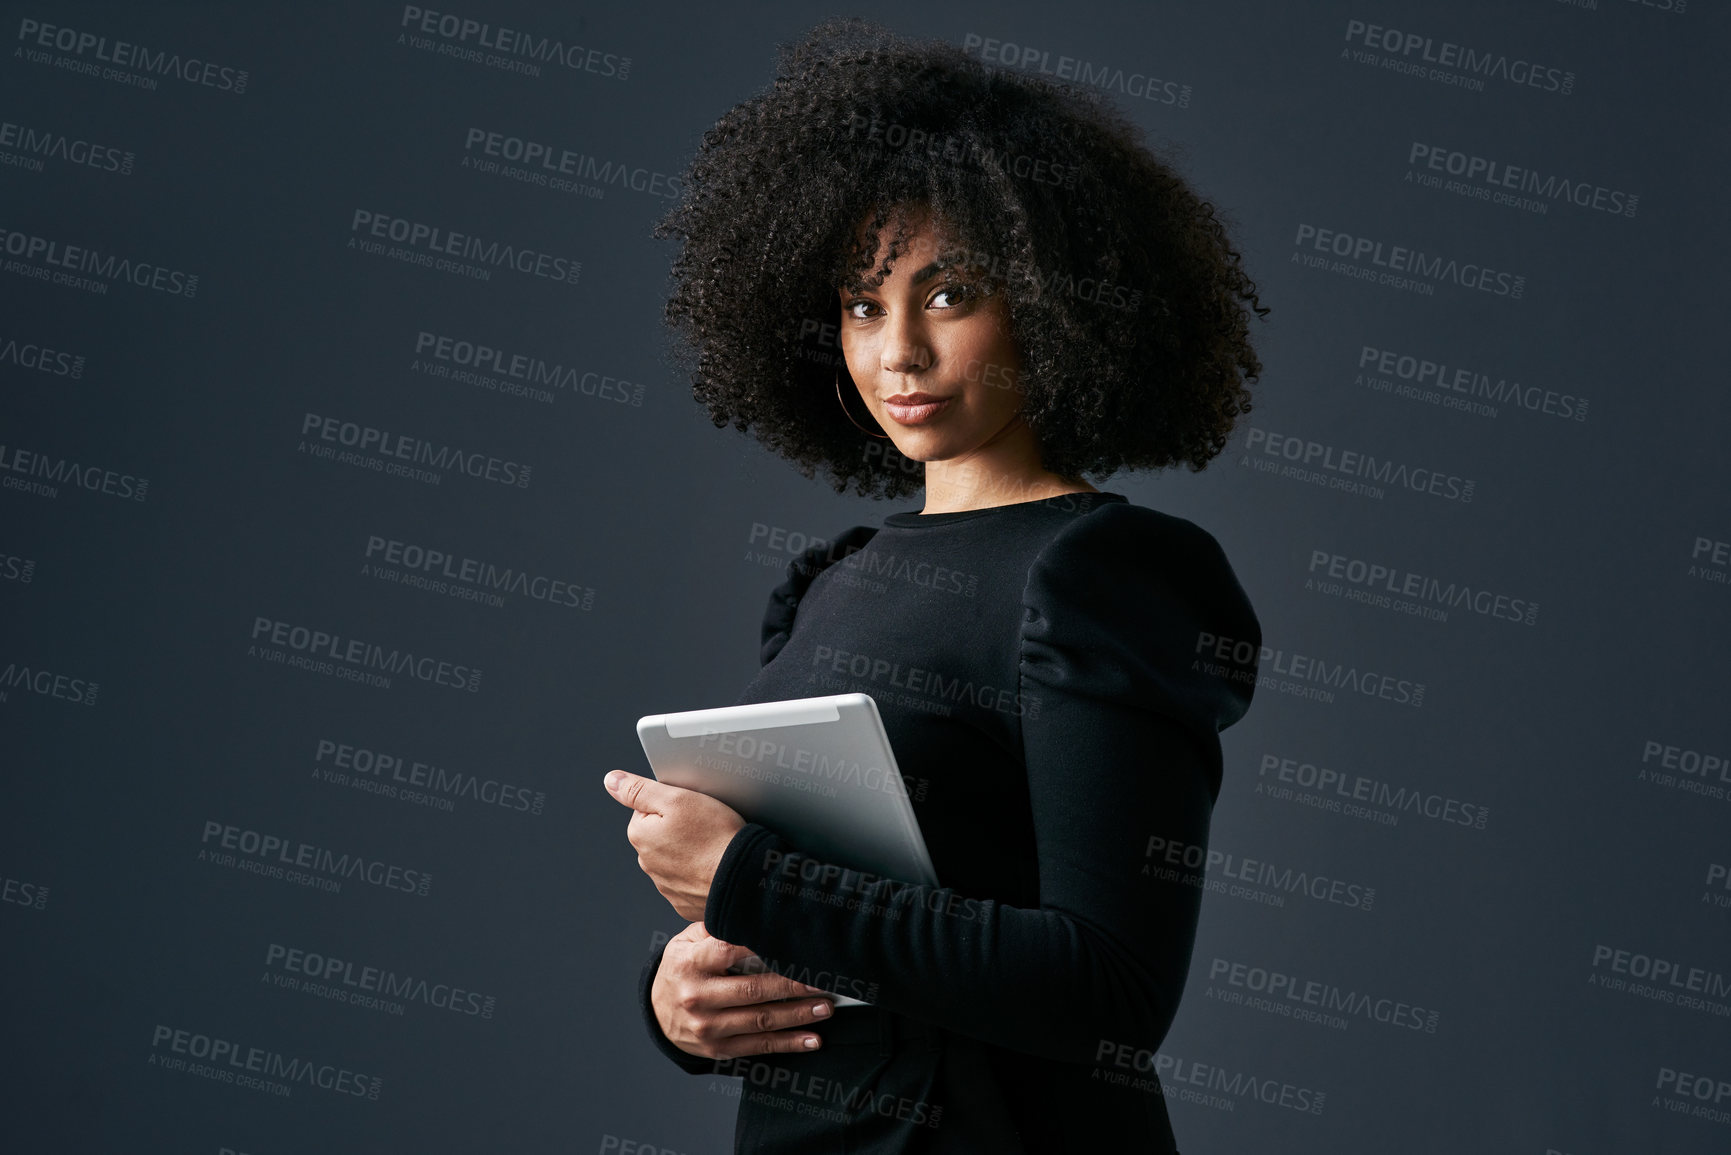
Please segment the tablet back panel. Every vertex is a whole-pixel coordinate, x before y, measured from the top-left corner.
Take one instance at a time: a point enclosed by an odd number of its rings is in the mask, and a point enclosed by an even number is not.
[[[937,881],[874,700],[859,693],[648,716],[639,720],[636,730],[657,780],[717,797],[750,821],[767,826],[819,861],[898,881],[935,885]]]

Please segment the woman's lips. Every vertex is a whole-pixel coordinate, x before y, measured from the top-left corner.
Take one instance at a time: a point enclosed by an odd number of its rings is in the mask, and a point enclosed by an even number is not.
[[[930,422],[949,405],[951,398],[939,399],[926,394],[914,394],[885,401],[884,407],[889,416],[900,425],[918,425]]]

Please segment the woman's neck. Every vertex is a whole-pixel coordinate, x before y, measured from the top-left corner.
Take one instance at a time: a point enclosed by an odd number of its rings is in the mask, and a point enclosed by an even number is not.
[[[1092,484],[1081,478],[1066,478],[1038,466],[1015,471],[986,468],[977,462],[934,461],[926,463],[925,505],[921,512],[925,514],[957,512],[1039,500],[1076,492],[1099,492]]]

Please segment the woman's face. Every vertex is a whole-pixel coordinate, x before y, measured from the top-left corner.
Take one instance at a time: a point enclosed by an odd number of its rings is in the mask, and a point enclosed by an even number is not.
[[[987,295],[959,262],[960,249],[934,231],[928,212],[909,210],[909,229],[889,275],[880,285],[853,284],[840,289],[840,340],[848,371],[867,409],[903,456],[917,461],[972,461],[1018,473],[1030,456],[1037,462],[1032,430],[1018,418],[1020,356],[1009,334],[1007,307],[1001,295]],[[879,265],[896,223],[892,220],[881,235],[871,268]]]

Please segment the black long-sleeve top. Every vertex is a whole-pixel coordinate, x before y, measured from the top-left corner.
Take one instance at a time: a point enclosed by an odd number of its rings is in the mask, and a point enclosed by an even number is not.
[[[941,885],[882,883],[812,861],[778,832],[749,822],[728,845],[712,884],[703,922],[712,936],[751,948],[777,971],[840,993],[867,994],[871,1008],[843,1008],[811,1028],[825,1039],[820,1050],[720,1063],[679,1052],[661,1033],[648,997],[660,951],[644,970],[638,995],[655,1044],[687,1072],[744,1075],[736,1152],[1024,1152],[1176,1150],[1151,1058],[1173,1021],[1189,966],[1201,895],[1200,860],[1222,774],[1218,732],[1244,715],[1253,692],[1261,629],[1217,541],[1194,524],[1104,493],[1080,493],[975,511],[889,514],[881,530],[860,526],[799,556],[770,598],[762,629],[762,666],[740,703],[864,691],[876,701]]]

